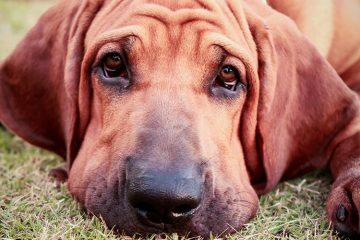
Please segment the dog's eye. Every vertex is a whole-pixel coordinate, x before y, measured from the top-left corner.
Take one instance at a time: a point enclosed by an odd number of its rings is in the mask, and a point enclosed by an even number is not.
[[[236,91],[238,83],[239,83],[240,79],[239,73],[235,68],[235,67],[228,65],[224,65],[226,66],[223,66],[219,73],[217,77],[217,84],[227,89],[232,91]]]
[[[106,55],[103,61],[103,70],[105,77],[110,78],[114,78],[121,77],[126,78],[127,76],[127,72],[126,67],[119,53],[110,53]]]

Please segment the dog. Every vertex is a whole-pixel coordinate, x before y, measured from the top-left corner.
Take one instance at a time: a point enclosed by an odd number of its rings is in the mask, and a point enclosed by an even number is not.
[[[75,199],[90,212],[103,218],[108,226],[128,234],[142,234],[163,232],[207,236],[211,234],[228,233],[240,228],[255,215],[258,207],[258,195],[268,192],[281,180],[295,177],[329,164],[334,181],[326,206],[327,216],[333,227],[343,233],[353,236],[360,234],[359,212],[360,208],[360,33],[357,29],[360,21],[360,2],[355,0],[342,1],[278,0],[222,0],[165,1],[159,0],[97,0],[67,1],[63,0],[47,11],[14,51],[0,66],[0,120],[10,130],[30,143],[54,152],[66,159],[68,173],[60,172],[61,178],[68,178],[68,188]]]

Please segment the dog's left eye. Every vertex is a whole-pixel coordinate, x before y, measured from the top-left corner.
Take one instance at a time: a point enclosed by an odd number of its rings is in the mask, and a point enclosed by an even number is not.
[[[240,79],[239,73],[235,68],[235,67],[228,65],[224,65],[218,74],[217,79],[217,84],[231,91],[236,91],[238,83],[239,83]]]
[[[108,53],[103,60],[103,66],[102,66],[105,77],[110,78],[119,78],[117,77],[127,78],[127,74],[128,75],[126,67],[120,55],[121,54],[115,53]]]

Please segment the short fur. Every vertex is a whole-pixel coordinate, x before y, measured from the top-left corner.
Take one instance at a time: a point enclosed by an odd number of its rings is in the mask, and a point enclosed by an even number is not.
[[[12,131],[31,143],[55,152],[67,160],[69,177],[67,186],[75,198],[91,212],[104,218],[108,225],[130,234],[167,231],[207,236],[211,233],[229,232],[239,228],[257,212],[258,196],[271,190],[280,180],[294,177],[330,163],[334,184],[327,203],[328,217],[335,227],[345,233],[355,235],[360,233],[359,213],[360,209],[360,33],[357,29],[360,22],[360,1],[269,0],[268,5],[260,0],[195,1],[97,0],[70,1],[62,0],[46,13],[7,59],[0,66],[0,121]],[[128,161],[135,155],[147,160],[142,164],[165,171],[195,164],[203,165],[204,193],[200,209],[186,224],[176,225],[163,229],[148,227],[139,222],[129,208],[124,191]],[[134,80],[132,87],[124,92],[105,87],[94,73],[102,53],[108,49],[119,50],[131,45],[128,56]],[[247,89],[236,99],[218,100],[208,92],[209,78],[216,69],[219,49],[226,55],[225,60],[237,65],[247,82]],[[348,216],[340,222],[337,212],[344,207]]]

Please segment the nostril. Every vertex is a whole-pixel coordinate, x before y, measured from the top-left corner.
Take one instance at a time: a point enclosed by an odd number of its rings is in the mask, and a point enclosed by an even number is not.
[[[175,196],[169,197],[169,196],[161,198],[149,198],[148,196],[139,194],[137,197],[142,199],[130,198],[130,203],[132,207],[135,211],[141,221],[147,224],[176,224],[184,221],[191,218],[200,204],[200,199],[192,199],[187,198],[186,200],[180,197],[179,198]]]
[[[172,210],[173,213],[180,214],[185,214],[189,212],[193,209],[190,205],[184,204],[182,205],[181,205]]]
[[[154,223],[160,223],[162,222],[161,211],[160,211],[154,207],[152,205],[145,202],[139,202],[135,204],[132,204],[132,206],[141,217],[143,219],[147,219]]]
[[[154,211],[154,209],[149,205],[145,203],[141,202],[136,204],[135,204],[132,206],[140,212],[141,213],[145,213],[143,214],[149,213]]]
[[[193,206],[195,205],[185,204],[183,204],[176,207],[171,210],[171,215],[174,217],[181,217],[188,214],[191,214],[193,210],[197,207],[197,205]]]

